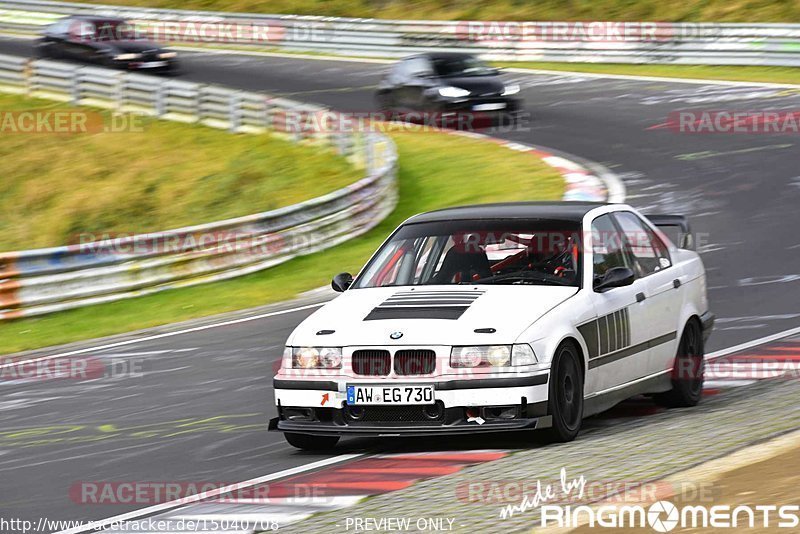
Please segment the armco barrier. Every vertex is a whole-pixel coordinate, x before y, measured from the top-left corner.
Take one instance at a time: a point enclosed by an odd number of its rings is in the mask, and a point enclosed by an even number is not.
[[[268,47],[289,50],[365,56],[398,57],[426,50],[457,51],[469,50],[489,59],[511,61],[535,61],[800,66],[800,24],[672,23],[631,23],[625,26],[601,22],[573,23],[503,22],[499,23],[362,19],[329,17],[228,13],[53,2],[38,0],[0,0],[0,29],[32,35],[64,15],[75,14],[93,14],[124,17],[160,40],[181,44],[213,43],[233,47]]]
[[[0,321],[137,296],[166,289],[231,278],[264,269],[294,257],[328,248],[369,230],[386,217],[396,205],[396,150],[390,138],[379,133],[327,131],[289,126],[285,117],[333,112],[317,106],[224,88],[90,67],[81,67],[43,60],[33,61],[10,56],[0,56],[0,90],[69,102],[76,105],[94,105],[122,112],[135,111],[168,120],[196,122],[234,132],[274,132],[311,146],[331,146],[367,175],[352,185],[302,203],[254,215],[158,233],[122,237],[53,248],[6,253],[0,253]]]

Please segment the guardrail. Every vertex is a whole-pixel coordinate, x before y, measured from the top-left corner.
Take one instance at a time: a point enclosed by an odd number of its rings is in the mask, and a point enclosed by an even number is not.
[[[53,2],[41,0],[0,0],[0,29],[32,34],[66,14],[92,14],[127,18],[159,40],[180,44],[213,43],[230,47],[267,47],[288,50],[364,56],[398,57],[428,50],[453,51],[469,50],[487,59],[507,61],[532,61],[796,66],[800,65],[800,24],[628,23],[470,22],[390,20],[212,12]]]
[[[128,236],[52,248],[5,253],[0,253],[0,320],[37,315],[248,274],[303,255],[326,249],[369,230],[383,220],[396,205],[396,150],[390,138],[375,132],[325,131],[323,121],[314,121],[314,127],[305,128],[302,120],[287,121],[287,117],[303,117],[335,113],[317,106],[219,87],[55,62],[0,55],[0,92],[19,93],[82,105],[98,106],[121,112],[137,112],[168,120],[194,122],[242,133],[272,132],[311,146],[331,146],[367,175],[348,187],[302,203],[258,214],[152,234]]]

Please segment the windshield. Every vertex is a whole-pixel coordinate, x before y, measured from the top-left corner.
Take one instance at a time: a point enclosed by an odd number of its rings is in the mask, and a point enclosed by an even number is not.
[[[480,60],[474,57],[468,56],[462,57],[438,58],[433,58],[433,65],[436,74],[441,77],[458,77],[481,76],[496,75],[497,71]]]
[[[141,32],[137,32],[136,28],[132,25],[126,22],[114,21],[99,21],[94,23],[96,28],[94,39],[97,41],[112,41],[135,40],[141,38]]]
[[[443,284],[502,284],[578,286],[580,269],[579,224],[572,222],[549,220],[482,220],[408,224],[401,227],[375,255],[352,287],[357,288]]]

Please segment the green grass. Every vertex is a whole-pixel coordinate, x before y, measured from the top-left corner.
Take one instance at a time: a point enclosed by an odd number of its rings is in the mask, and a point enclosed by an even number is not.
[[[435,132],[400,132],[392,134],[398,145],[400,164],[400,201],[396,210],[372,232],[326,251],[297,259],[282,265],[251,275],[227,281],[168,291],[148,296],[32,318],[0,323],[0,354],[108,335],[285,300],[305,291],[327,284],[335,273],[344,271],[357,272],[369,256],[392,229],[409,216],[426,210],[462,204],[512,200],[560,199],[564,191],[564,182],[559,174],[532,155],[513,151],[489,142],[451,136]]]
[[[358,180],[363,174],[331,150],[299,145],[268,135],[232,135],[225,131],[200,126],[145,119],[140,131],[120,133],[24,134],[0,132],[0,157],[4,163],[0,185],[0,251],[63,245],[77,240],[77,234],[138,233],[161,230],[255,213],[293,204],[343,187]],[[0,111],[50,111],[71,109],[62,104],[10,95],[0,95]]]
[[[568,21],[577,20],[638,21],[643,20],[666,21],[767,22],[795,22],[800,19],[800,3],[794,0],[541,0],[536,2],[527,0],[266,0],[90,0],[96,3],[183,9],[252,12],[383,18],[388,19],[494,20],[521,20]]]
[[[729,81],[749,81],[788,84],[800,84],[800,69],[789,67],[748,66],[719,66],[699,65],[695,66],[659,65],[602,64],[584,63],[515,62],[499,62],[494,64],[502,67],[584,72],[591,73],[683,78],[692,78]]]

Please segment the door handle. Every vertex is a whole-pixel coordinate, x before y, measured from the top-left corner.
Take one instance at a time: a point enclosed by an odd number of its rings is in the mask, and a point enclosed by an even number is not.
[[[680,280],[681,279],[676,279],[674,280],[673,281],[673,285],[675,289],[676,289],[680,288],[682,284]]]
[[[645,294],[642,292],[638,293],[637,292],[636,297],[637,303],[640,303],[647,299],[646,298]]]

